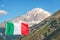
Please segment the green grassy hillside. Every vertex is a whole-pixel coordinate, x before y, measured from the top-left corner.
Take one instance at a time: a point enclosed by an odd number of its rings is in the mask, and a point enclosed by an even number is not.
[[[51,16],[50,17],[45,19],[45,20],[38,24],[37,24],[30,28],[30,32],[29,35],[22,37],[21,40],[60,40],[60,11],[59,11],[57,12],[56,12]]]

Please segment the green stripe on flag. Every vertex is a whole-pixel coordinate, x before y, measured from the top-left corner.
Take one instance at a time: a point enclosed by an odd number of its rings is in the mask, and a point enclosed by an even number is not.
[[[6,35],[13,35],[14,31],[14,24],[9,22],[7,22],[6,25]]]

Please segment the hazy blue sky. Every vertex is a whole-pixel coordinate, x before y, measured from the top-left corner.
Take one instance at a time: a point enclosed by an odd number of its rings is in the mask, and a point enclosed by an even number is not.
[[[52,13],[60,9],[60,0],[0,0],[0,13],[1,11],[4,13],[0,14],[0,23],[6,20],[10,20],[12,18],[16,17],[16,16],[24,15],[28,11],[35,8],[41,8],[50,12],[52,12]],[[5,14],[4,14],[5,13]]]

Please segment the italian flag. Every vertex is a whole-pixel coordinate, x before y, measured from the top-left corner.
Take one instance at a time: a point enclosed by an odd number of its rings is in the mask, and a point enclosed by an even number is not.
[[[5,34],[8,35],[27,35],[29,32],[29,28],[27,23],[23,22],[14,23],[10,22],[6,22],[6,30]]]

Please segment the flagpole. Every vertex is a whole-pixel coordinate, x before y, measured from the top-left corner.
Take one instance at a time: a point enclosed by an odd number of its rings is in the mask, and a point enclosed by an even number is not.
[[[17,39],[20,40],[22,39],[22,35],[19,35],[21,36]]]
[[[6,40],[6,34],[4,32],[4,40]],[[5,32],[6,30],[6,21],[5,23]]]
[[[4,40],[6,40],[6,34],[4,37]]]
[[[4,40],[6,40],[6,33],[4,36]],[[6,31],[6,28],[5,29]]]

